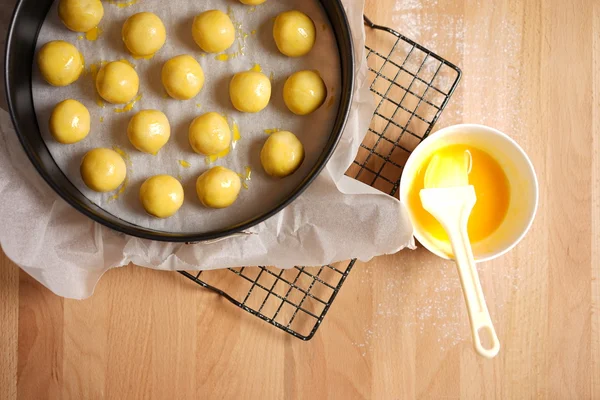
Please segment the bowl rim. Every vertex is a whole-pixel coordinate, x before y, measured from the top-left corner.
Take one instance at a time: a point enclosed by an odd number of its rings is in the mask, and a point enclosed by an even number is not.
[[[26,135],[20,130],[11,89],[13,86],[10,79],[11,71],[10,65],[13,49],[19,45],[15,36],[15,31],[19,15],[26,0],[18,0],[12,15],[6,39],[4,70],[5,93],[10,117],[17,136],[28,158],[44,181],[64,200],[74,208],[91,219],[113,230],[132,236],[144,239],[167,242],[194,243],[203,242],[226,238],[235,234],[242,234],[247,230],[263,222],[277,214],[299,197],[314,181],[325,167],[336,149],[346,127],[353,101],[356,75],[355,70],[355,50],[349,23],[344,7],[340,0],[327,0],[334,3],[334,9],[342,25],[340,31],[342,37],[335,33],[340,60],[342,93],[340,103],[330,137],[315,165],[307,175],[289,195],[271,209],[249,220],[232,226],[203,233],[188,233],[164,232],[138,226],[123,220],[123,224],[110,221],[86,206],[73,195],[67,192],[44,168],[35,150],[29,144]],[[331,23],[331,17],[325,7],[321,4],[325,11]],[[40,24],[35,35],[36,42],[39,33]],[[343,51],[340,42],[346,43]],[[38,128],[39,134],[39,125],[36,119],[35,124]],[[47,9],[51,10],[51,1]],[[107,214],[107,211],[97,207]],[[115,216],[115,221],[121,220]],[[323,4],[323,0],[318,1]]]
[[[446,127],[434,133],[422,141],[411,154],[406,163],[402,173],[399,191],[400,200],[405,206],[412,222],[412,214],[407,204],[406,199],[408,191],[407,187],[409,178],[405,176],[406,171],[411,169],[417,161],[420,154],[427,150],[430,145],[444,137],[450,136],[457,133],[464,129],[475,130],[479,130],[487,134],[497,136],[511,144],[518,152],[525,161],[533,177],[534,199],[533,205],[526,225],[522,232],[507,246],[503,249],[485,257],[475,259],[477,263],[489,261],[498,258],[507,253],[519,244],[527,234],[531,228],[538,210],[539,202],[539,183],[534,166],[530,158],[520,145],[512,138],[500,130],[482,124],[464,123]],[[441,258],[448,260],[453,259],[432,244],[420,231],[415,228],[415,224],[413,222],[413,235],[427,250]]]

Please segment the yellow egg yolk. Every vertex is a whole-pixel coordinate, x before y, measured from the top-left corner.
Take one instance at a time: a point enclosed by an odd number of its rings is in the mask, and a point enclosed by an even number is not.
[[[451,145],[440,149],[435,153],[442,157],[463,157],[466,150],[471,153],[472,161],[471,170],[469,174],[469,184],[474,186],[477,200],[468,222],[468,232],[471,242],[475,243],[485,239],[497,230],[504,220],[506,216],[510,201],[510,188],[508,180],[502,168],[494,158],[486,152],[468,145]],[[446,232],[437,220],[423,208],[420,197],[420,192],[424,187],[425,174],[432,157],[422,163],[410,188],[408,198],[409,205],[413,218],[413,223],[418,225],[420,229],[440,241],[450,242]]]

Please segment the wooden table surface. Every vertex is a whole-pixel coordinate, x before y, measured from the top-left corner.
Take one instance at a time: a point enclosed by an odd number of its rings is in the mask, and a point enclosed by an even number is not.
[[[2,254],[0,270],[0,399],[192,398],[362,398],[385,399],[430,398],[526,398],[577,399],[600,398],[600,48],[600,5],[597,1],[527,0],[367,0],[366,13],[376,22],[392,26],[461,66],[465,76],[439,126],[466,121],[488,124],[508,133],[523,145],[537,168],[541,188],[540,209],[531,232],[515,250],[498,260],[479,266],[483,287],[502,346],[501,354],[491,362],[477,357],[473,351],[459,282],[453,265],[422,251],[408,251],[356,265],[315,338],[304,343],[239,310],[211,292],[197,288],[176,273],[157,272],[131,266],[107,272],[90,300],[76,301],[60,299],[24,274]]]

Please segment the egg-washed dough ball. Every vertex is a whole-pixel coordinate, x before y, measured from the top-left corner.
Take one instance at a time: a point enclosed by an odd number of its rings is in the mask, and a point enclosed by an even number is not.
[[[227,121],[223,116],[215,112],[209,112],[194,119],[189,128],[189,141],[191,146],[196,153],[207,155],[216,155],[228,149],[231,143],[231,131]]]
[[[198,62],[192,57],[188,55],[180,55],[168,60],[164,65],[162,69],[162,82],[167,92],[172,98],[180,100],[187,100],[196,96],[201,90],[204,84],[205,78],[202,68]]]
[[[68,42],[58,40],[46,43],[40,50],[38,54],[38,64],[43,78],[50,84],[54,86],[66,86],[76,81],[80,76],[84,69],[84,63],[83,56],[76,47]]]
[[[196,186],[197,195],[204,206],[217,209],[229,207],[235,202],[241,189],[241,180],[237,173],[231,170],[221,166],[216,166],[205,172],[197,179]]]
[[[230,17],[226,14],[219,10],[210,10],[197,15],[194,19],[192,29],[193,38],[197,45],[204,51],[210,53],[219,53],[231,47],[235,40],[235,29]]]
[[[133,56],[148,57],[153,55],[162,48],[166,41],[166,30],[164,24],[156,14],[148,12],[140,12],[129,17],[124,24],[122,30],[122,39],[126,47]]]
[[[50,132],[56,141],[63,144],[72,144],[81,141],[89,134],[90,128],[90,114],[87,108],[81,102],[71,99],[67,99],[56,105],[52,112],[49,122],[49,128]]]
[[[104,14],[103,6],[100,0],[60,0],[58,7],[58,13],[59,17],[65,26],[69,29],[76,32],[87,32],[96,27],[100,22]]]
[[[282,178],[293,174],[300,166],[304,159],[304,149],[302,144],[294,134],[288,131],[279,131],[271,134],[262,148],[260,156],[262,165],[266,173],[274,177]]]
[[[142,185],[140,189],[140,200],[146,212],[155,217],[160,218],[167,218],[175,214],[180,208],[184,201],[184,191],[180,182],[172,176],[166,175],[157,175],[147,179]]]
[[[230,97],[233,105],[238,111],[249,113],[256,113],[264,109],[269,103],[271,95],[271,83],[268,77],[261,72],[251,71],[246,71],[235,74],[230,83]]]
[[[281,13],[276,18],[273,30],[273,35],[277,46],[280,52],[285,55],[291,57],[298,57],[303,56],[310,52],[314,45],[316,40],[316,31],[314,23],[307,15],[301,12],[293,10]]]
[[[267,0],[240,0],[241,3],[247,5],[259,5],[265,2]]]
[[[84,183],[91,189],[97,192],[108,192],[116,190],[124,181],[126,177],[126,165],[122,157],[116,152],[110,149],[104,148],[95,148],[86,153],[82,160],[80,171]]]
[[[134,115],[129,122],[127,132],[128,137],[132,145],[137,149],[142,152],[156,155],[161,148],[167,143],[170,137],[170,126],[168,118],[163,112],[156,110],[142,110]]]
[[[317,71],[304,70],[294,73],[286,80],[283,91],[285,104],[292,113],[299,115],[306,115],[313,112],[323,105],[327,96],[327,89],[323,80]]]
[[[115,61],[104,65],[99,71],[96,80],[96,86],[98,93],[102,98],[110,103],[117,104],[124,104],[130,102],[137,95],[139,88],[139,78],[135,69],[126,63],[119,61]]]

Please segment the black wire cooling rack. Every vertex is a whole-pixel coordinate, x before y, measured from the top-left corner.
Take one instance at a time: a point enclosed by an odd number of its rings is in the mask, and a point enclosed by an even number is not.
[[[367,136],[361,145],[356,159],[348,171],[348,175],[393,196],[397,195],[402,168],[410,153],[430,132],[448,103],[461,78],[461,72],[458,67],[392,29],[375,24],[365,17],[365,24],[372,29],[370,37],[379,33],[385,35],[374,40],[379,51],[370,46],[366,46],[370,86],[377,105]],[[246,311],[302,340],[309,340],[313,337],[354,265],[355,259],[347,262],[317,267],[297,267],[287,270],[269,266],[232,268],[224,270],[197,272],[179,271],[185,276],[201,286],[210,289]]]

